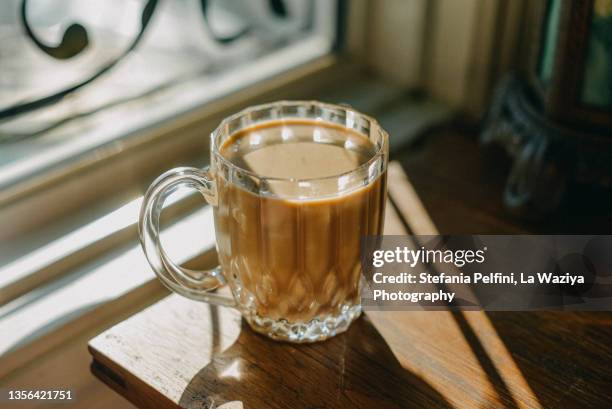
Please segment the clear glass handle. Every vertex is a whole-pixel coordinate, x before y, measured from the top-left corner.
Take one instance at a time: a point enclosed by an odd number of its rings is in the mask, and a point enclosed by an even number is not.
[[[209,204],[216,206],[217,202],[216,188],[215,183],[210,176],[207,168],[202,170],[195,168],[184,167],[171,170],[163,174],[154,181],[145,194],[139,218],[139,234],[141,244],[147,259],[156,274],[163,284],[173,291],[188,298],[220,305],[235,306],[235,299],[210,292],[226,284],[220,267],[205,271],[197,271],[184,268],[177,265],[168,257],[161,244],[159,234],[159,222],[162,209],[166,198],[180,187],[186,186],[197,190],[201,192]]]

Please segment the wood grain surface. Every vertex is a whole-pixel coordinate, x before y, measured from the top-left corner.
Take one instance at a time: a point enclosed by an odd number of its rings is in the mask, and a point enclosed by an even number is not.
[[[172,295],[94,338],[88,346],[93,357],[92,370],[102,381],[140,407],[205,407],[238,400],[247,408],[406,408],[415,407],[520,408],[611,407],[612,321],[609,314],[555,312],[527,313],[445,312],[368,312],[345,333],[322,343],[298,345],[274,342],[251,331],[234,310],[206,305]],[[446,203],[455,215],[465,210],[462,228],[469,229],[469,220],[476,220],[474,225],[485,231],[491,218],[486,214],[496,203],[478,201],[482,183],[457,185],[444,190],[450,192],[445,199],[431,186],[413,184],[398,164],[392,164],[389,170],[389,201],[386,214],[385,234],[427,234],[451,230],[460,223],[436,212],[440,219],[432,218],[427,210]],[[416,171],[420,184],[444,174],[443,183],[453,183],[453,175],[444,172],[444,155],[439,155],[429,162],[440,165],[425,176]],[[410,163],[402,163],[404,169],[414,168],[423,159],[412,155]],[[506,232],[525,231],[524,227],[508,224]],[[462,168],[462,172],[477,172],[469,167],[480,166],[475,161]],[[461,189],[477,196],[460,201]],[[469,211],[471,204],[478,205],[479,212]]]

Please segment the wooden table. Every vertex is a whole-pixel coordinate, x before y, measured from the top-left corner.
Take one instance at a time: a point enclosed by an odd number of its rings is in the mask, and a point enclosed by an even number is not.
[[[252,332],[234,310],[195,302],[172,295],[94,338],[88,346],[93,357],[92,372],[107,384],[139,407],[204,407],[213,402],[215,406],[234,401],[242,402],[245,408],[345,408],[466,407],[473,408],[612,407],[612,320],[609,314],[552,313],[418,312],[368,312],[345,333],[322,343],[307,345],[295,345],[274,342]],[[386,209],[386,234],[435,234],[437,228],[399,165],[393,164],[389,176],[390,203]]]

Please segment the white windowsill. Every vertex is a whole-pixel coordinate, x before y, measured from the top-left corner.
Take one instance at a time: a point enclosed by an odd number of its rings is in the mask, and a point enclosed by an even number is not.
[[[128,248],[110,253],[105,256],[75,270],[71,274],[33,291],[5,305],[0,308],[0,326],[2,333],[0,340],[0,357],[26,343],[32,338],[37,338],[55,329],[94,308],[122,296],[152,280],[156,279],[139,245],[133,242]],[[211,207],[206,206],[190,214],[163,231],[161,237],[167,251],[177,263],[183,263],[203,253],[213,251],[215,244],[214,226]],[[114,217],[122,217],[121,211]],[[133,209],[129,206],[128,211]]]

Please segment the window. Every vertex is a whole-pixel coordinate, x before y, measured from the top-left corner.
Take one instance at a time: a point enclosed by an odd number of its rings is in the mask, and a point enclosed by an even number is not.
[[[167,1],[121,0],[97,1],[10,0],[3,4],[0,19],[0,91],[0,189],[12,188],[54,167],[67,165],[80,156],[146,128],[154,126],[256,82],[305,63],[330,52],[336,38],[337,4],[333,1],[318,0],[222,1]],[[62,98],[52,98],[48,105],[41,102],[72,87],[77,88]],[[27,36],[24,27],[28,27],[32,34]]]

